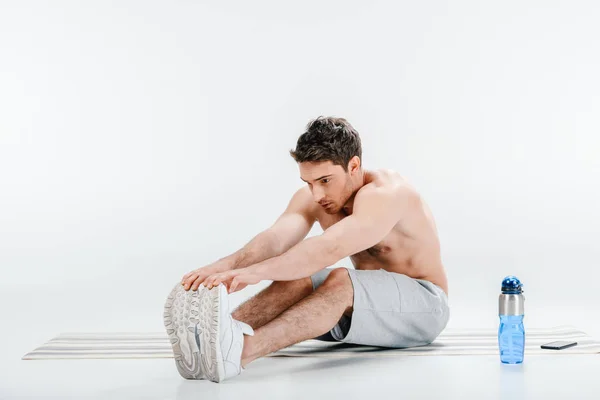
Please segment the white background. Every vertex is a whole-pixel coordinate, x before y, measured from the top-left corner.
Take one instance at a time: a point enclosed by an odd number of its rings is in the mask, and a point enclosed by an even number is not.
[[[526,326],[547,327],[569,323],[598,334],[600,234],[600,119],[600,53],[598,49],[600,4],[592,1],[416,2],[307,1],[291,3],[272,1],[201,2],[187,1],[59,2],[1,1],[0,14],[0,289],[6,296],[0,307],[18,313],[22,306],[33,305],[36,311],[18,326],[28,343],[22,354],[63,331],[162,331],[162,307],[169,290],[189,271],[235,251],[276,219],[301,183],[297,166],[288,153],[309,120],[323,114],[346,117],[362,135],[365,168],[394,168],[411,180],[431,207],[437,222],[450,286],[451,326],[497,326],[497,298],[503,276],[515,273],[526,288]],[[269,283],[264,282],[234,295],[237,304]],[[351,265],[346,259],[335,266]]]

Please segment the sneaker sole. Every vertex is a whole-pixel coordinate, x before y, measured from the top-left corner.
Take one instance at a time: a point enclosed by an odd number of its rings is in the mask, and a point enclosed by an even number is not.
[[[189,290],[185,290],[181,283],[178,283],[169,294],[165,303],[163,316],[165,327],[171,343],[174,355],[176,366],[181,376],[187,379],[205,379],[206,377],[201,365],[200,348],[196,333],[197,325],[199,321],[199,305],[202,298],[207,297],[205,291],[205,287],[201,285],[197,291]]]
[[[221,350],[220,335],[221,309],[225,306],[222,301],[227,299],[227,294],[225,286],[222,283],[217,286],[207,291],[206,295],[201,297],[199,310],[200,314],[198,328],[200,332],[199,337],[200,346],[205,349],[205,353],[202,359],[203,367],[206,377],[213,382],[221,382],[225,377],[225,372]]]

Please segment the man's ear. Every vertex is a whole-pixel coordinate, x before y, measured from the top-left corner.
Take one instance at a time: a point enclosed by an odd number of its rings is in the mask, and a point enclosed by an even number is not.
[[[348,167],[349,172],[352,174],[356,173],[360,169],[361,161],[359,157],[357,156],[353,156],[349,162]]]

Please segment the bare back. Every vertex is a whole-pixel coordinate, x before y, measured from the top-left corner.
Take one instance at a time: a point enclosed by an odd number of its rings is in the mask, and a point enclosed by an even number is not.
[[[439,286],[448,294],[448,286],[446,273],[441,260],[440,246],[436,224],[428,206],[421,197],[417,196],[419,200],[402,213],[403,217],[398,221],[384,239],[370,248],[350,256],[351,261],[356,269],[365,270],[372,270],[381,269],[406,275],[416,279],[425,279]],[[390,170],[377,170],[375,171],[365,171],[365,185],[358,190],[355,196],[360,195],[360,191],[368,185],[384,186],[389,185],[402,186],[410,188],[411,193],[417,193],[407,180],[398,173]],[[314,216],[324,231],[352,213],[353,196],[338,214],[328,214],[320,207],[311,208]]]

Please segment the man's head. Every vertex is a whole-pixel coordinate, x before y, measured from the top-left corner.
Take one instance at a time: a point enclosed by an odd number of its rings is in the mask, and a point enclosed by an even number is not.
[[[299,164],[301,179],[308,183],[315,201],[324,207],[325,211],[330,214],[338,213],[362,184],[362,156],[361,141],[358,133],[344,118],[326,117],[321,116],[307,124],[306,131],[298,139],[295,151],[290,149],[290,154]]]

